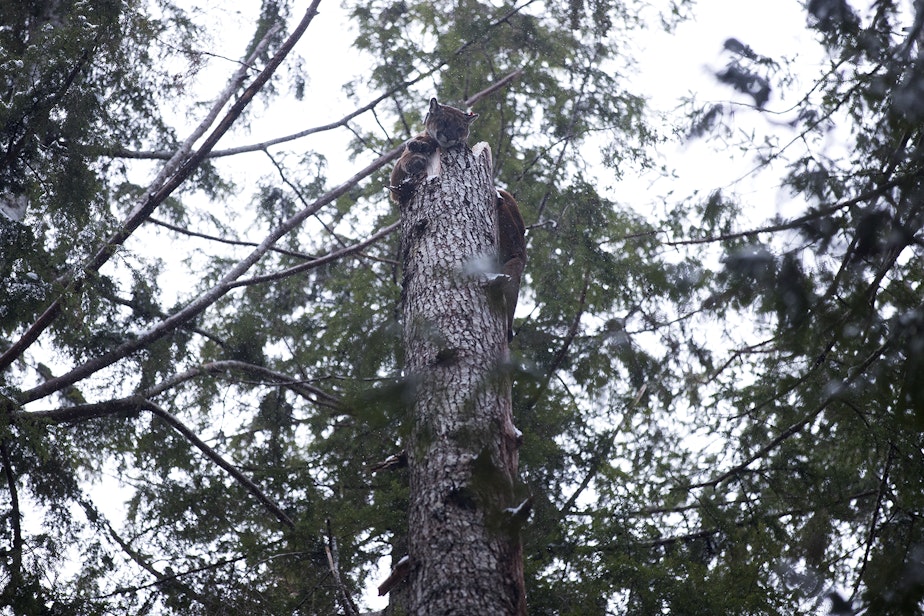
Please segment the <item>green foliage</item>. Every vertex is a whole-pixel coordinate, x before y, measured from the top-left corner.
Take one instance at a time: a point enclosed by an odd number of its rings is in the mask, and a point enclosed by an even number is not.
[[[402,374],[400,240],[394,233],[351,253],[320,261],[396,221],[399,212],[384,196],[385,168],[344,189],[280,240],[220,294],[225,275],[274,229],[327,193],[327,171],[393,148],[418,131],[428,97],[457,105],[517,70],[518,77],[476,101],[472,141],[489,141],[497,184],[515,194],[529,229],[528,255],[510,367],[523,487],[533,497],[533,515],[522,532],[530,614],[817,614],[832,592],[871,615],[923,612],[924,340],[922,243],[921,62],[907,16],[887,2],[862,18],[841,1],[809,1],[807,16],[832,64],[809,85],[787,73],[790,63],[743,54],[740,70],[769,75],[773,89],[801,87],[793,115],[803,148],[747,140],[734,144],[785,170],[784,187],[803,209],[791,218],[761,221],[735,187],[698,186],[694,196],[673,196],[661,212],[638,212],[632,195],[615,196],[598,181],[653,168],[654,150],[664,139],[641,94],[626,90],[630,42],[647,22],[677,19],[684,2],[657,16],[642,1],[491,4],[477,1],[346,3],[356,47],[369,63],[360,80],[344,85],[356,105],[385,94],[373,113],[350,118],[350,138],[267,149],[266,174],[254,182],[217,162],[205,164],[154,215],[174,228],[146,224],[99,273],[79,271],[147,192],[133,150],[172,149],[178,142],[165,106],[198,104],[187,89],[212,51],[209,24],[166,2],[60,2],[1,4],[0,200],[29,205],[21,222],[0,215],[0,351],[16,341],[59,295],[62,307],[35,347],[18,354],[0,376],[0,528],[5,559],[0,565],[0,601],[15,613],[332,613],[340,609],[327,553],[334,546],[346,591],[358,598],[366,584],[382,582],[379,560],[404,555],[408,485],[400,463],[414,383]],[[689,112],[690,136],[733,135],[742,116],[714,103]],[[256,2],[246,55],[289,10],[288,2]],[[322,59],[291,64],[285,77],[299,95]],[[849,144],[843,159],[821,154],[832,124]],[[261,66],[287,34],[279,30],[255,63]],[[52,388],[74,365],[87,373]]]

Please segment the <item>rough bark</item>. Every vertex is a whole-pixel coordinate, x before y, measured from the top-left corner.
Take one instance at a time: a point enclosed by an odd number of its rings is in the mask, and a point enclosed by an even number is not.
[[[512,422],[510,384],[504,368],[507,355],[506,324],[502,297],[492,276],[497,270],[496,194],[490,174],[490,149],[476,147],[477,156],[465,146],[435,153],[430,176],[421,184],[402,212],[404,276],[403,307],[406,376],[414,386],[413,429],[408,451],[410,471],[409,552],[410,560],[408,610],[411,615],[478,614],[525,614],[522,560],[517,534],[518,518],[510,512],[516,506],[517,432]]]

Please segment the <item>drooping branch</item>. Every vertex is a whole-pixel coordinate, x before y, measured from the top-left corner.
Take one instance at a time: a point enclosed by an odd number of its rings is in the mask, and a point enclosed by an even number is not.
[[[90,502],[85,498],[78,498],[78,502],[84,510],[87,519],[95,526],[104,531],[135,564],[155,578],[155,582],[139,587],[139,589],[156,585],[162,585],[173,589],[187,595],[210,610],[220,610],[223,606],[217,605],[215,600],[198,592],[180,580],[179,576],[161,573],[150,563],[150,559],[131,546],[129,542],[120,536],[101,512]],[[107,597],[118,593],[111,593],[103,596]]]
[[[294,521],[267,495],[252,481],[205,443],[191,430],[174,416],[149,400],[142,400],[141,403],[145,409],[150,411],[181,434],[210,460],[227,472],[252,495],[268,510],[274,515],[279,522],[290,529],[295,527]]]
[[[203,374],[215,374],[229,372],[240,372],[253,375],[279,386],[289,389],[306,399],[318,405],[336,409],[340,407],[340,402],[339,398],[303,380],[293,379],[288,375],[260,366],[236,360],[223,360],[208,363],[182,373],[176,374],[142,393],[144,397],[149,398],[154,397],[184,382],[195,378]]]
[[[890,471],[896,455],[896,448],[894,444],[890,444],[885,464],[883,469],[879,487],[877,494],[877,499],[869,525],[866,539],[863,559],[856,577],[850,598],[851,602],[858,595],[860,587],[863,582],[874,544],[884,499],[888,490],[888,484],[890,477]]]
[[[853,198],[811,211],[804,215],[785,222],[747,230],[703,238],[665,241],[663,245],[670,246],[693,245],[713,243],[754,236],[760,234],[796,229],[804,226],[808,222],[822,218],[859,204],[882,196],[892,189],[912,178],[902,176],[882,183],[874,189],[865,192]]]
[[[240,240],[234,240],[204,233],[198,232],[151,217],[149,217],[147,222],[187,236],[199,238],[218,243],[235,246],[254,248],[259,246],[259,243]],[[314,259],[311,255],[276,247],[272,247],[269,251],[291,257],[309,260]]]
[[[686,489],[713,487],[739,474],[752,464],[766,456],[790,438],[799,433],[820,415],[838,396],[838,392],[832,392],[824,397],[807,415],[782,431],[774,438],[740,463],[708,480],[683,486]],[[862,363],[857,366],[843,382],[845,386],[850,384],[862,375],[871,364],[884,354],[891,343],[886,342],[871,353]],[[816,368],[820,362],[816,362],[812,369]]]
[[[113,415],[137,413],[141,411],[149,411],[169,425],[206,456],[210,460],[229,474],[252,495],[284,525],[289,528],[294,528],[294,522],[282,509],[251,480],[202,440],[175,416],[145,397],[137,395],[101,403],[81,405],[45,411],[30,412],[20,411],[12,413],[12,420],[22,422],[43,422],[61,423],[85,420]]]
[[[578,300],[575,315],[562,344],[556,353],[550,365],[546,368],[542,384],[526,402],[523,407],[530,410],[542,399],[552,378],[567,356],[568,351],[576,336],[586,308],[586,300],[591,281],[591,271],[587,270],[584,277],[584,282]]]

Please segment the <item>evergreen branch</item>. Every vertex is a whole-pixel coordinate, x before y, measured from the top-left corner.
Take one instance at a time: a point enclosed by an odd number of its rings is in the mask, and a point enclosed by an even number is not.
[[[899,185],[910,177],[903,176],[883,183],[876,188],[848,200],[815,210],[797,218],[780,223],[759,228],[696,239],[664,241],[664,245],[669,246],[694,245],[719,242],[743,238],[764,233],[772,233],[799,228],[810,221],[828,216],[842,210],[881,196],[889,190]]]
[[[118,595],[133,594],[139,591],[167,584],[176,581],[178,582],[180,578],[190,575],[216,569],[239,562],[247,560],[248,556],[238,556],[238,557],[223,559],[212,563],[191,568],[181,572],[176,572],[168,575],[164,574],[160,574],[155,571],[156,577],[155,581],[143,584],[118,588],[105,594],[98,595],[93,599],[107,599]],[[181,587],[198,599],[199,594],[185,585]],[[228,605],[222,605],[218,613],[227,610]]]
[[[576,337],[578,329],[586,307],[586,298],[590,283],[590,270],[585,271],[584,284],[578,299],[575,315],[563,342],[546,371],[543,383],[528,401],[523,405],[527,409],[534,407],[544,394],[548,388],[552,377],[563,362],[571,345]]]
[[[885,495],[888,489],[888,484],[891,467],[895,457],[896,449],[894,444],[890,443],[889,449],[883,471],[877,495],[876,503],[869,526],[867,534],[864,556],[855,580],[850,599],[851,603],[858,593],[862,581],[869,561],[875,538],[880,513]]]
[[[617,434],[624,430],[630,416],[629,412],[638,404],[647,389],[647,385],[642,385],[634,398],[622,414],[622,420],[619,426],[614,429],[603,431],[598,440],[599,445],[591,460],[589,468],[581,482],[564,505],[559,511],[559,516],[565,516],[571,511],[580,495],[590,484],[593,479],[598,473],[603,464],[608,462]]]
[[[235,360],[222,360],[207,363],[193,369],[175,375],[160,384],[145,391],[142,395],[147,398],[157,396],[181,383],[192,379],[202,374],[215,374],[235,370],[254,374],[267,379],[277,385],[290,389],[299,395],[318,405],[336,409],[340,407],[340,398],[310,384],[305,380],[293,379],[288,375],[257,365]]]
[[[169,412],[150,401],[145,399],[140,399],[139,403],[147,410],[153,413],[181,434],[210,460],[230,474],[234,479],[256,498],[276,517],[278,521],[291,530],[295,528],[295,523],[282,509],[251,480],[238,470],[235,466],[228,462],[212,448],[199,438],[196,434]]]
[[[34,401],[79,381],[143,348],[150,343],[167,335],[197,316],[238,285],[234,282],[263,256],[281,237],[298,227],[305,219],[324,206],[346,193],[357,183],[400,154],[403,146],[385,154],[355,174],[345,182],[324,194],[308,207],[295,214],[275,228],[254,251],[230,269],[216,285],[155,326],[109,352],[91,359],[68,372],[20,394],[18,399],[21,404]],[[302,271],[329,262],[323,258],[298,267]],[[356,245],[338,252],[348,254],[360,246]],[[285,274],[296,273],[288,269]],[[273,276],[283,277],[281,273]],[[380,233],[391,230],[387,228]]]
[[[191,430],[173,415],[153,402],[140,395],[135,395],[124,398],[95,404],[88,404],[43,411],[26,412],[18,411],[12,414],[12,420],[45,421],[56,423],[80,421],[123,413],[127,414],[147,410],[172,427],[205,455],[208,459],[227,472],[243,487],[249,492],[285,526],[291,529],[295,527],[293,520],[268,496],[253,482],[202,440]]]
[[[332,122],[261,142],[210,152],[206,158],[216,158],[263,151],[273,146],[293,141],[315,134],[341,128],[349,128],[349,122],[362,114],[372,111],[382,102],[427,78],[442,68],[447,63],[444,61],[423,73],[388,90],[371,101],[339,119]],[[465,105],[470,107],[483,98],[504,87],[523,74],[523,69],[516,69],[487,88],[471,96],[465,101]],[[165,151],[136,151],[125,149],[116,149],[103,154],[114,157],[133,159],[168,159],[172,153]],[[537,0],[531,0],[524,5],[514,9],[490,26],[489,30],[510,18],[515,13]],[[453,55],[458,55],[473,43],[469,42],[461,46]]]
[[[283,182],[294,194],[303,207],[307,207],[308,203],[300,190],[288,177],[282,166],[268,150],[263,150],[264,153],[276,170],[280,178]],[[342,247],[345,243],[315,212],[314,217],[322,226]]]
[[[578,90],[579,94],[572,103],[571,113],[565,134],[562,140],[563,145],[553,166],[550,175],[550,180],[537,208],[536,216],[537,220],[542,220],[543,215],[553,191],[553,186],[557,186],[555,176],[564,164],[564,157],[575,136],[575,128],[579,118],[583,115],[582,106],[582,100],[586,95],[586,90],[592,73],[595,68],[600,49],[596,49],[593,57],[584,70],[581,84]]]
[[[700,382],[704,385],[709,385],[720,376],[720,374],[730,367],[732,363],[748,354],[756,352],[762,347],[772,343],[779,337],[774,336],[766,340],[750,345],[735,349],[721,366],[714,370],[706,379]]]
[[[16,128],[22,127],[24,133],[13,142],[9,144],[3,157],[0,161],[0,169],[10,167],[32,136],[25,128],[28,115],[47,114],[62,101],[67,92],[74,84],[78,76],[91,64],[91,55],[94,49],[99,43],[103,30],[99,29],[91,45],[87,45],[80,57],[57,88],[52,92],[48,100],[42,105],[39,96],[35,96],[35,101],[25,114],[14,123],[8,125],[9,132],[13,132]]]
[[[757,460],[761,459],[791,437],[799,433],[823,412],[839,395],[834,392],[825,396],[823,400],[806,416],[788,427],[760,449],[738,464],[707,481],[689,484],[682,488],[686,490],[707,487],[714,487],[732,477],[736,476]],[[859,365],[854,369],[853,373],[844,381],[844,385],[848,385],[861,375],[872,363],[882,355],[889,346],[890,342],[886,342],[875,350]],[[814,363],[812,370],[821,364],[820,360]],[[808,375],[805,375],[797,384],[803,382]],[[760,406],[769,402],[763,402]]]
[[[226,607],[219,604],[213,599],[202,594],[179,580],[179,576],[174,574],[165,574],[156,570],[145,556],[131,546],[129,542],[122,538],[115,530],[103,514],[90,502],[84,498],[78,498],[78,502],[84,510],[87,519],[98,528],[104,530],[126,555],[142,569],[147,572],[155,578],[154,582],[136,587],[134,591],[156,586],[166,586],[187,594],[205,607],[214,610]],[[126,591],[117,591],[96,597],[102,599],[121,594],[125,594]]]
[[[56,319],[62,308],[64,295],[80,290],[84,279],[98,271],[148,216],[181,185],[205,159],[208,153],[230,128],[257,94],[268,81],[302,35],[316,14],[320,0],[314,0],[300,23],[263,70],[234,103],[216,127],[192,156],[183,156],[181,147],[175,160],[186,159],[173,175],[156,190],[150,192],[97,253],[81,269],[78,275],[62,282],[67,287],[38,318],[27,331],[0,356],[0,370],[5,369],[30,346],[34,343],[42,332]],[[167,163],[161,175],[170,168],[172,161]]]
[[[167,314],[150,306],[146,306],[136,301],[127,299],[120,297],[114,293],[110,293],[108,289],[104,288],[100,292],[102,296],[116,304],[131,308],[137,314],[143,317],[149,317],[153,316],[162,319],[167,318]],[[182,329],[192,332],[212,341],[221,346],[224,346],[225,341],[216,335],[201,328],[187,324],[184,324]]]

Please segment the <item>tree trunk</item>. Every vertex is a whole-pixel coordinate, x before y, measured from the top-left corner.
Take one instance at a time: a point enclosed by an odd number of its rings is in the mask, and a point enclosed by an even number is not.
[[[497,272],[496,194],[491,178],[490,149],[479,144],[473,152],[464,146],[434,153],[428,178],[418,188],[402,213],[404,275],[403,308],[406,374],[415,392],[412,435],[408,450],[410,470],[409,553],[410,559],[408,611],[412,616],[460,614],[518,615],[526,613],[516,508],[517,432],[512,422],[510,385],[505,369],[507,346],[503,297],[491,272]]]

